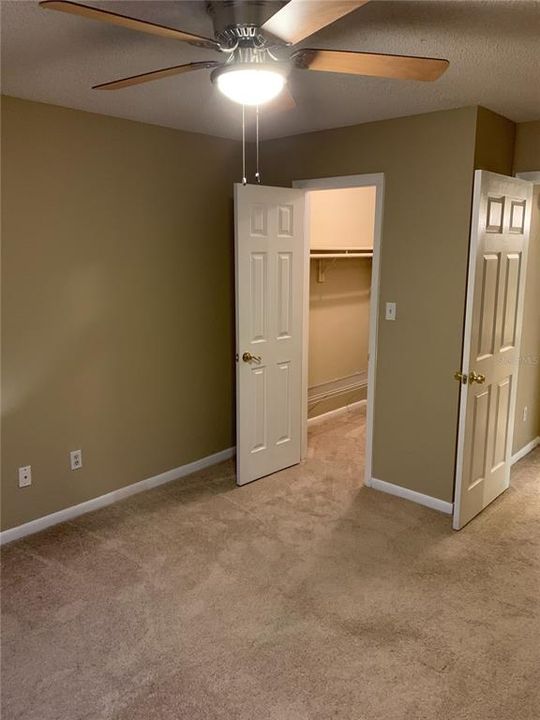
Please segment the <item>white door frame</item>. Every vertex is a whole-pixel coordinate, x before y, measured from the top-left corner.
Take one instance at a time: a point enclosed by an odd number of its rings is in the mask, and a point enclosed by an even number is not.
[[[375,173],[310,179],[293,181],[293,187],[304,189],[331,189],[372,186],[376,187],[376,199],[370,304],[370,320],[368,358],[368,379],[364,484],[371,487],[375,389],[377,357],[379,291],[384,193],[384,173]],[[309,282],[306,282],[304,309],[303,363],[302,372],[302,459],[307,456],[308,400],[308,360],[309,338]],[[309,245],[309,195],[306,199],[305,244],[306,277],[309,278],[310,249]]]
[[[516,172],[515,177],[529,181],[536,185],[536,184],[540,184],[540,171],[534,171],[530,172]]]

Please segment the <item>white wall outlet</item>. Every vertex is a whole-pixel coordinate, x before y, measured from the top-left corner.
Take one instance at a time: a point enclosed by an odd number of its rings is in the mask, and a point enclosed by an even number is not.
[[[18,483],[20,488],[29,486],[32,484],[31,465],[19,467],[18,474]]]
[[[524,406],[522,416],[523,422],[527,422],[528,414],[528,406]]]
[[[80,450],[75,450],[70,452],[70,464],[71,470],[76,470],[82,467],[82,450],[78,449]]]
[[[395,320],[396,318],[396,303],[394,302],[387,302],[385,308],[385,319],[388,320]]]

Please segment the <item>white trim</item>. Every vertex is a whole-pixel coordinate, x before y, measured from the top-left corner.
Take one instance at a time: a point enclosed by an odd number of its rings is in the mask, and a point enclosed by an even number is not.
[[[310,201],[309,194],[305,194],[304,199],[304,268],[302,334],[302,361],[301,400],[302,404],[301,423],[301,460],[305,460],[308,455],[308,438],[306,421],[307,417],[309,400],[308,371],[309,323],[310,285]]]
[[[312,405],[332,398],[338,397],[344,394],[363,391],[367,389],[367,371],[360,371],[351,375],[337,378],[333,380],[313,385],[308,388],[308,405]]]
[[[540,445],[540,435],[524,446],[519,450],[511,457],[510,464],[513,465],[524,457],[528,454],[538,446]]]
[[[370,186],[378,186],[381,181],[384,177],[384,173],[375,173],[373,174],[364,174],[341,176],[326,177],[309,179],[294,180],[292,184],[294,188],[307,189],[331,189]]]
[[[468,375],[469,369],[470,348],[472,335],[473,306],[477,248],[482,186],[482,170],[476,170],[474,174],[474,181],[472,203],[472,213],[469,246],[466,300],[461,372]],[[465,441],[465,426],[467,403],[467,391],[468,385],[460,383],[460,390],[456,461],[454,492],[453,529],[459,529],[459,515],[463,473],[463,461]]]
[[[367,404],[367,400],[363,399],[349,404],[344,406],[310,418],[308,418],[307,422],[308,426],[314,425],[331,418],[337,416],[341,415]]]
[[[139,481],[106,494],[56,512],[4,531],[0,533],[0,545],[10,542],[45,529],[59,523],[71,520],[83,514],[99,509],[135,494],[145,491],[170,482],[231,458],[235,453],[235,448],[231,447],[187,464],[164,472],[155,476]]]
[[[540,184],[540,171],[535,172],[519,172],[515,174],[516,177],[525,180],[529,181],[535,184]]]
[[[366,432],[364,484],[370,487],[372,480],[371,476],[372,468],[373,436],[377,355],[379,302],[380,272],[380,261],[382,241],[382,230],[384,199],[384,173],[375,173],[292,181],[293,187],[307,189],[328,189],[372,186],[376,186],[376,200],[374,234],[370,304],[369,347]],[[303,411],[303,442],[307,449],[307,419],[308,407],[305,401]],[[304,355],[307,368],[308,340],[308,317],[305,317]],[[309,312],[309,305],[305,311]]]
[[[405,499],[441,512],[447,514],[452,514],[453,510],[453,504],[449,502],[411,490],[407,488],[374,478],[371,478],[371,487],[376,490],[380,491]]]

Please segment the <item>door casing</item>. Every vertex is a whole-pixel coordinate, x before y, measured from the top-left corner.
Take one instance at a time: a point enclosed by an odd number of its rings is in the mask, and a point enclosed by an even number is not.
[[[365,174],[296,180],[292,183],[293,187],[308,190],[332,189],[370,186],[376,188],[376,198],[370,305],[370,314],[367,405],[364,484],[369,487],[372,483],[372,462],[377,352],[379,307],[380,261],[382,242],[382,229],[384,205],[384,173]],[[304,302],[303,363],[302,372],[302,459],[307,456],[308,408],[308,360],[309,338],[309,283],[306,283]],[[305,276],[309,279],[309,254],[310,250],[309,233],[309,194],[306,198],[305,237]]]

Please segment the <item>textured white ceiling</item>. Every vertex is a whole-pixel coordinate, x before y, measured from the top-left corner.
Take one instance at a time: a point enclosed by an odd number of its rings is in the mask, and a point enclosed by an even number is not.
[[[265,115],[262,120],[264,137],[274,137],[430,111],[470,105],[483,105],[517,122],[540,118],[540,0],[480,1],[459,0],[373,1],[305,41],[304,46],[442,57],[450,59],[450,70],[436,83],[376,79],[294,70],[289,83],[298,105],[295,110]],[[218,54],[180,43],[40,8],[37,3],[26,0],[1,0],[2,88],[3,94],[177,128],[228,137],[239,137],[241,109],[221,96],[210,81],[207,70],[113,92],[91,91],[92,84],[199,59],[221,58]],[[148,0],[130,1],[91,3],[103,8],[206,35],[212,35],[212,26],[203,2]]]

